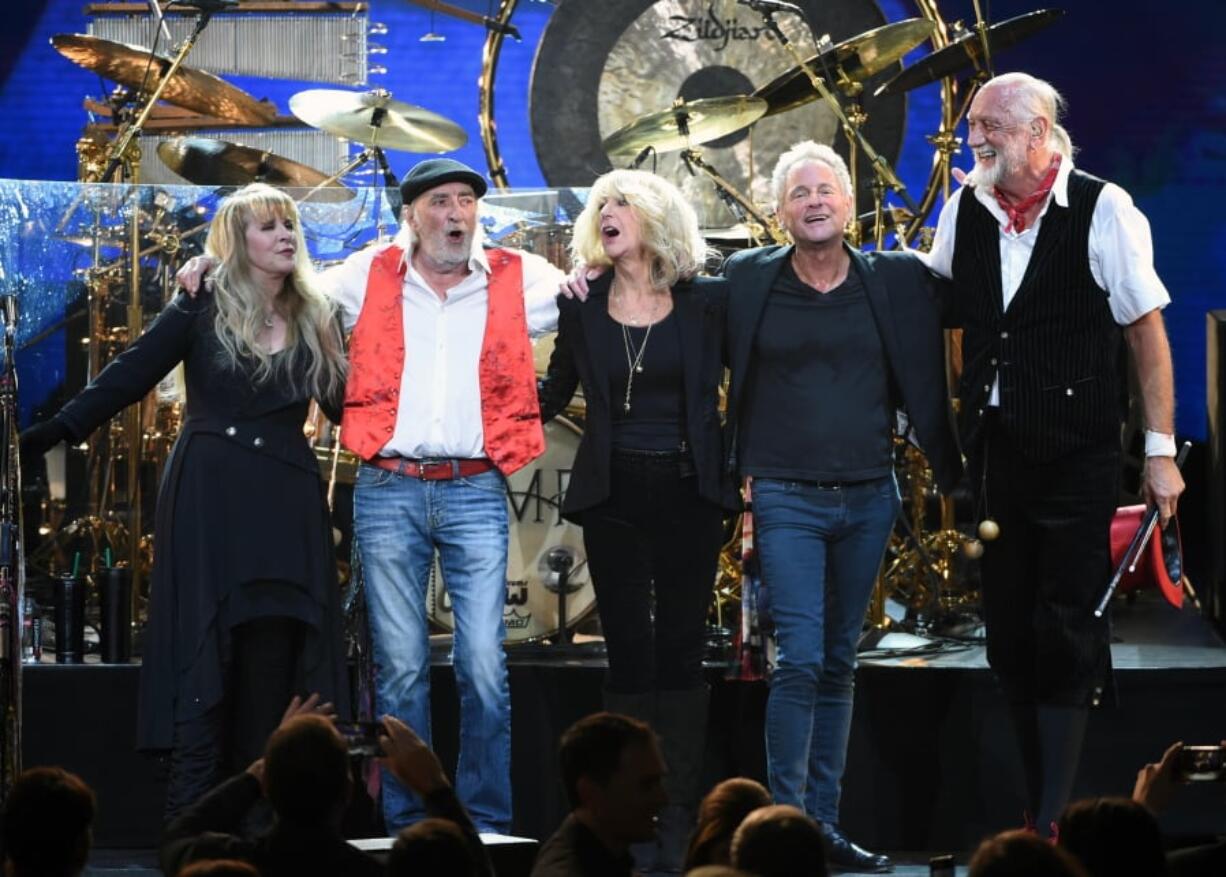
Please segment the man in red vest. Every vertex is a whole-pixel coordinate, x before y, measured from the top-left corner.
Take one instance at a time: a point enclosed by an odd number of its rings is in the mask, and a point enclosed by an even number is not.
[[[452,159],[428,159],[416,165],[402,181],[402,228],[392,243],[364,249],[322,276],[352,330],[349,373],[341,433],[343,444],[363,458],[354,490],[354,533],[364,575],[377,668],[377,712],[399,717],[430,743],[427,585],[437,553],[456,620],[453,654],[461,712],[460,750],[456,776],[457,793],[480,830],[506,833],[511,821],[509,692],[503,647],[508,528],[504,478],[534,459],[544,450],[530,337],[556,329],[556,294],[563,273],[539,256],[503,249],[484,249],[479,231],[478,202],[488,185],[476,171]],[[425,816],[424,805],[384,772],[384,813],[389,833]]]

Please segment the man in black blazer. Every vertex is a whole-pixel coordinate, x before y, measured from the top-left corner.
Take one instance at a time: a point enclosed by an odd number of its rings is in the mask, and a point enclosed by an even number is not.
[[[851,719],[856,647],[877,573],[900,503],[892,466],[896,409],[902,407],[943,491],[953,488],[962,469],[946,387],[942,333],[933,277],[915,256],[903,253],[861,253],[843,242],[854,204],[846,164],[831,148],[805,141],[782,155],[772,177],[778,215],[795,243],[734,253],[724,268],[730,287],[726,340],[731,368],[726,466],[751,478],[756,546],[779,646],[767,709],[767,753],[770,788],[776,802],[798,806],[823,825],[832,864],[852,870],[888,871],[890,860],[854,845],[838,827],[840,789]]]

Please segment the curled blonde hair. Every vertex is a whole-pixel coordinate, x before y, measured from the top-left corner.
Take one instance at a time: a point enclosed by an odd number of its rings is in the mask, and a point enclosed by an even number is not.
[[[227,365],[237,369],[242,361],[255,363],[253,378],[257,385],[281,374],[295,390],[304,390],[317,399],[329,398],[339,391],[345,381],[346,361],[340,329],[335,318],[335,306],[315,284],[296,202],[284,192],[262,183],[253,183],[235,192],[220,205],[212,221],[205,245],[206,253],[219,261],[212,273],[212,289],[215,306],[214,327]],[[285,354],[275,358],[256,339],[264,327],[266,295],[253,279],[246,244],[246,232],[249,222],[264,223],[271,218],[292,220],[295,240],[294,267],[276,298],[276,305],[288,323]],[[296,361],[301,354],[306,356],[306,380],[299,381]]]
[[[648,171],[624,169],[608,172],[597,179],[591,187],[586,205],[574,224],[571,252],[574,261],[594,266],[609,266],[613,263],[604,251],[600,230],[600,209],[610,198],[624,198],[638,219],[643,246],[647,252],[650,266],[650,281],[655,288],[671,287],[680,279],[692,277],[703,268],[709,249],[701,233],[696,212],[674,184]]]

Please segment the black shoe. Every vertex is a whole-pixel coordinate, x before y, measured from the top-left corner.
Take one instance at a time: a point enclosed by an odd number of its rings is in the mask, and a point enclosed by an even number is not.
[[[863,873],[885,873],[893,870],[893,865],[888,857],[865,850],[854,843],[836,825],[822,824],[821,829],[826,841],[826,851],[828,864],[834,868],[844,871]]]

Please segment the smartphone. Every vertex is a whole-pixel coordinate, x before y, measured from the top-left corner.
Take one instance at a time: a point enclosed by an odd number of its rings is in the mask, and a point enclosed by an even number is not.
[[[1180,753],[1176,768],[1176,772],[1180,780],[1186,782],[1226,782],[1226,753],[1220,745],[1201,746],[1185,746]]]
[[[349,721],[335,721],[335,727],[346,740],[350,756],[378,757],[384,754],[378,742],[378,737],[385,733],[381,723],[377,722]]]
[[[955,877],[955,860],[953,854],[945,854],[931,857],[929,861],[930,872],[930,877]]]

